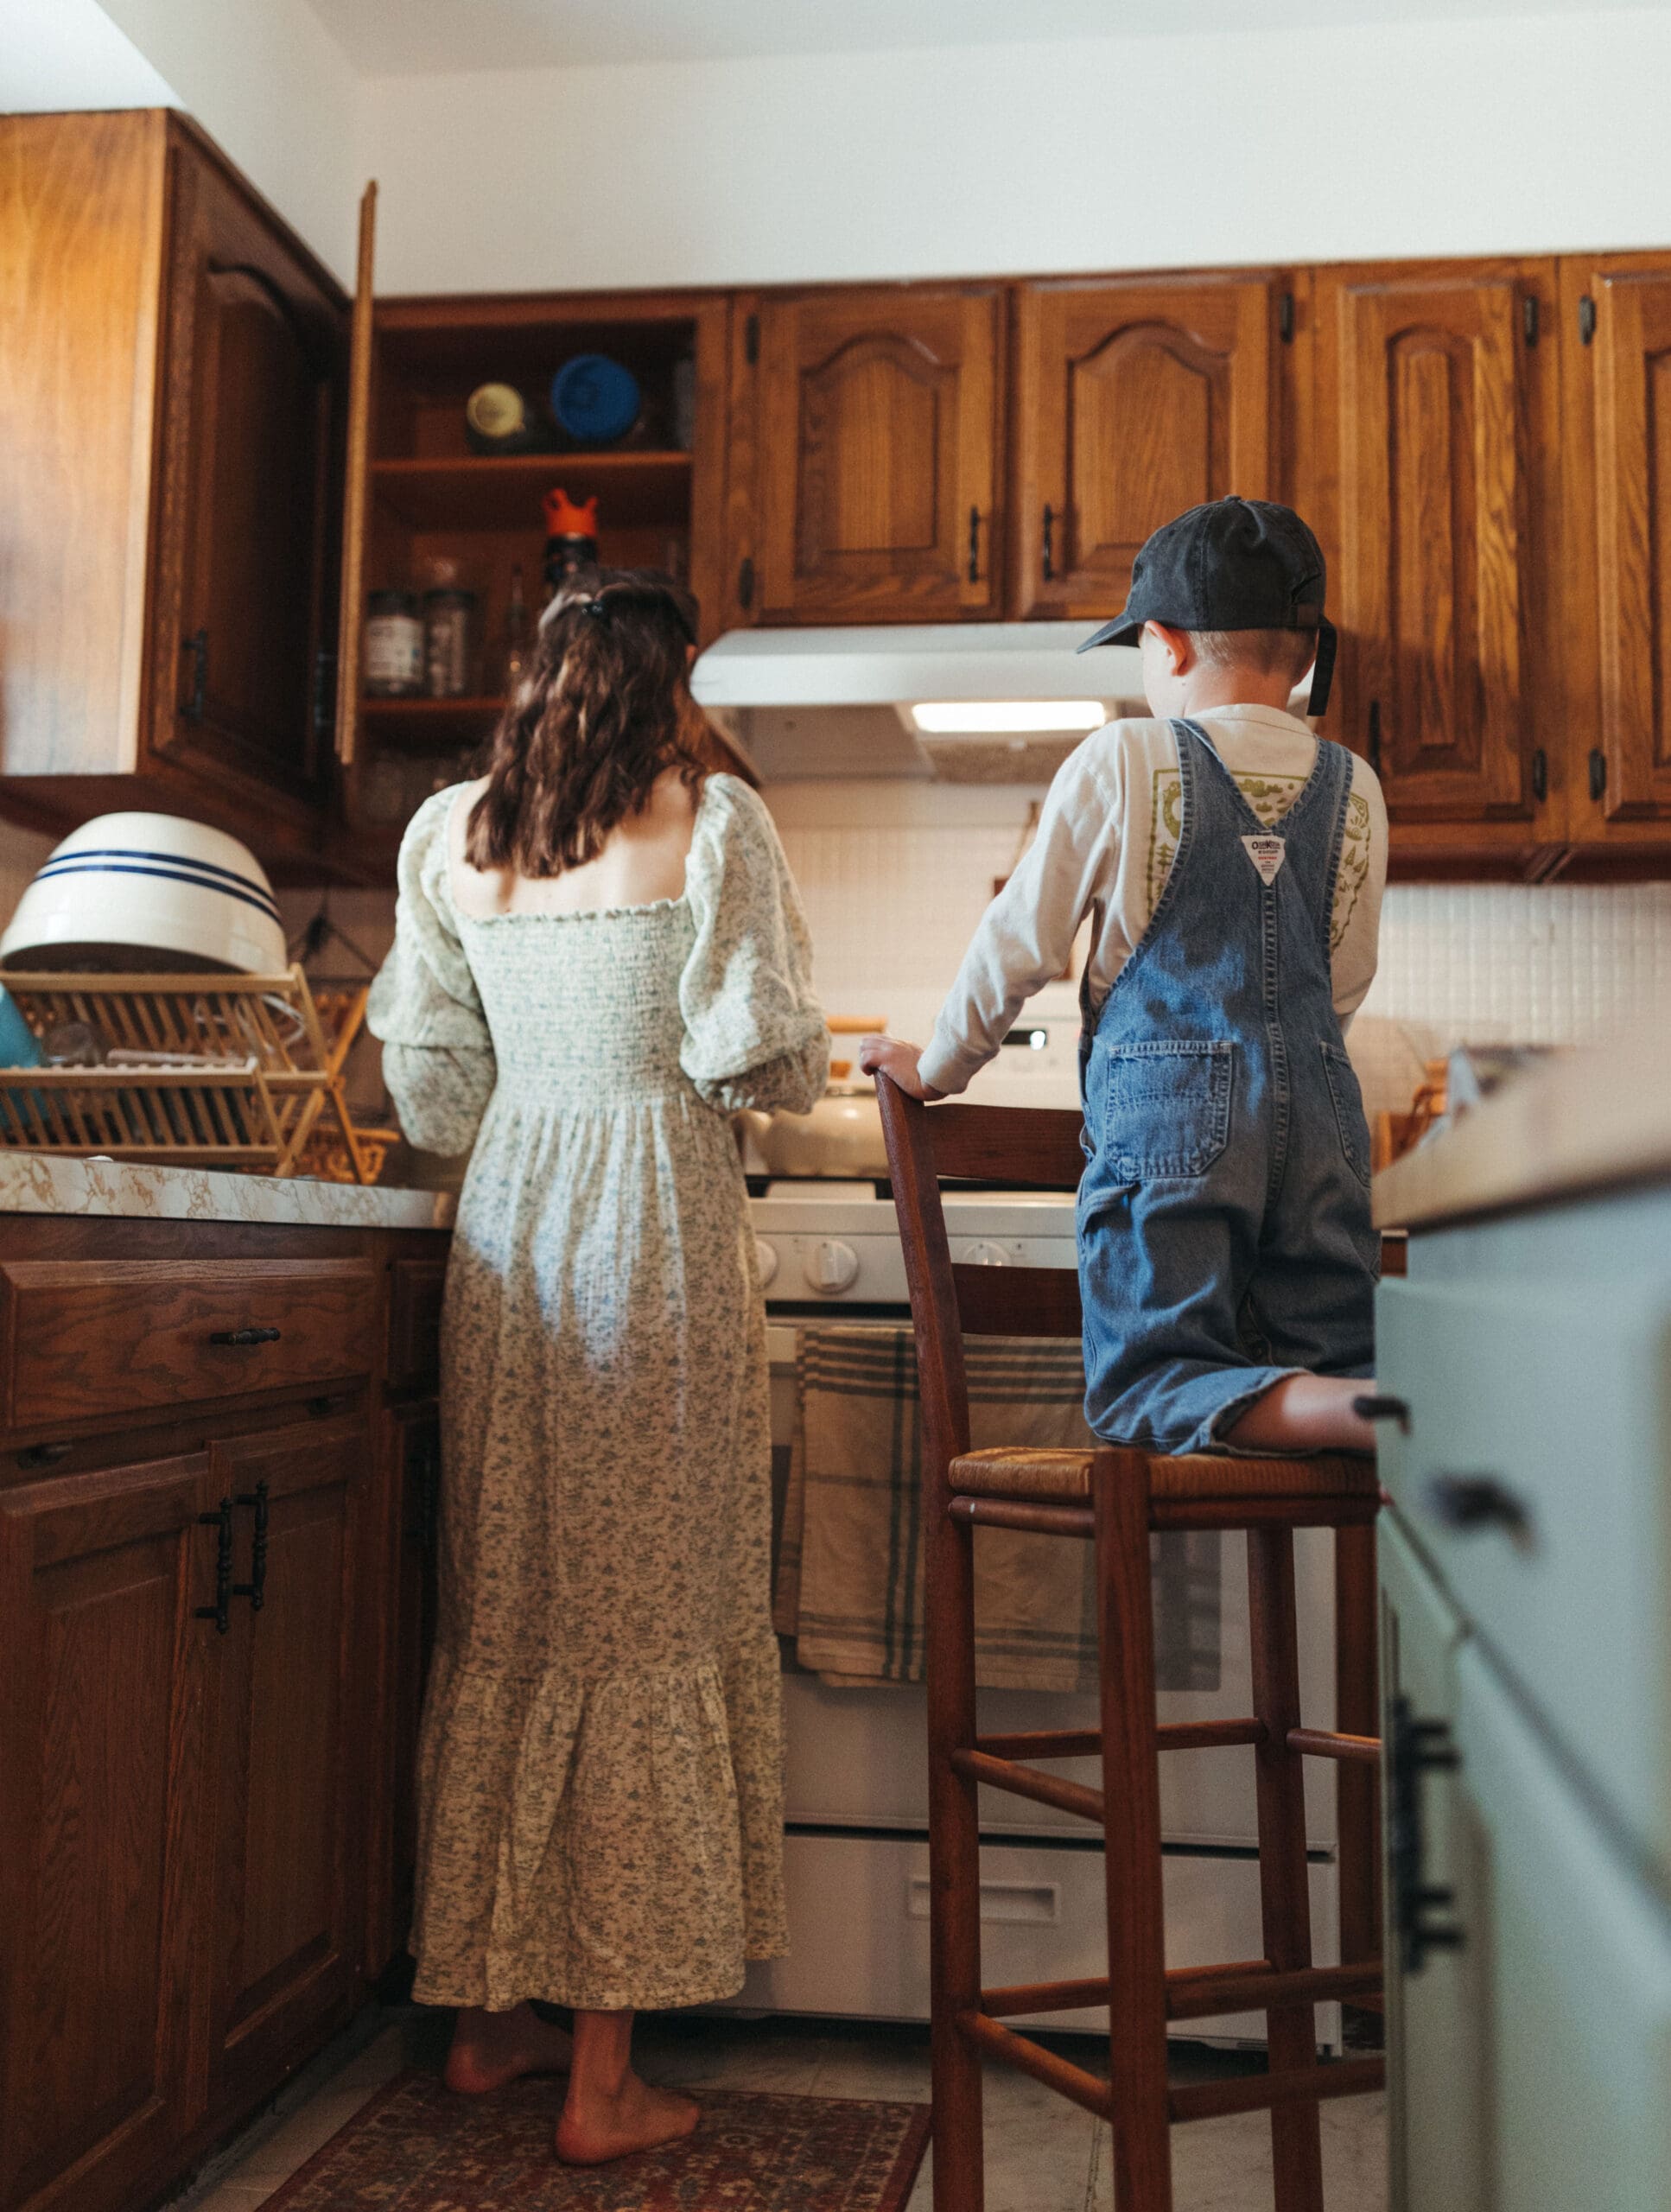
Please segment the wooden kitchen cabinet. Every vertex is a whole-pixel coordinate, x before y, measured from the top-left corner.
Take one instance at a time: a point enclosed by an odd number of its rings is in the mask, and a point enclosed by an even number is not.
[[[193,1989],[203,1888],[200,1830],[206,1691],[216,1630],[196,1611],[213,1599],[213,1537],[200,1519],[214,1511],[206,1456],[197,1451],[0,1491],[0,2208],[14,2212],[124,2212],[137,2187],[186,2136],[195,2112],[189,2071]]]
[[[341,2018],[359,1981],[359,1851],[368,1745],[365,1686],[372,1678],[376,1625],[361,1602],[370,1556],[365,1525],[372,1457],[366,1415],[321,1424],[297,1409],[297,1420],[272,1434],[219,1442],[211,1449],[211,1488],[238,1505],[238,1579],[252,1594],[234,1603],[231,1631],[213,1656],[216,1690],[211,1783],[213,1956],[209,1997],[209,2095],[215,2103],[260,2092],[311,2028]],[[258,1549],[257,1512],[266,1515],[265,1548]]]
[[[1560,330],[1569,371],[1563,416],[1567,488],[1566,582],[1566,714],[1574,738],[1572,835],[1579,847],[1667,853],[1671,839],[1671,256],[1634,254],[1567,259],[1560,264]]]
[[[1331,606],[1342,635],[1336,700],[1326,727],[1376,766],[1386,794],[1395,850],[1405,857],[1491,854],[1518,872],[1563,835],[1566,732],[1553,683],[1558,644],[1553,614],[1559,416],[1555,268],[1553,261],[1352,265],[1315,271],[1320,536],[1331,565]]]
[[[926,622],[990,618],[1001,611],[1003,530],[999,502],[999,442],[1003,402],[1004,290],[998,284],[830,289],[769,296],[746,305],[740,365],[746,391],[732,410],[749,418],[743,447],[732,448],[746,520],[732,560],[734,592],[747,618],[767,623]]]
[[[395,1517],[420,1511],[416,1468],[434,1465],[436,1288],[443,1236],[230,1224],[0,1216],[0,2212],[134,2212],[156,2200],[350,2017],[404,1935],[410,1884],[397,1896],[389,1841],[415,1736],[423,1586],[413,1599],[410,1535]],[[213,1336],[238,1325],[278,1329],[276,1339],[228,1349]],[[393,1482],[403,1435],[410,1472]]]
[[[1153,530],[1191,505],[1233,493],[1249,498],[1283,498],[1282,402],[1285,332],[1291,345],[1295,316],[1294,279],[1249,270],[1228,276],[1145,276],[1024,283],[1015,291],[1016,380],[1012,461],[1012,611],[1018,615],[1105,619],[1124,604],[1136,550]]]
[[[0,754],[6,810],[22,819],[66,827],[107,807],[159,807],[218,822],[276,864],[306,859],[318,844],[328,715],[346,343],[344,297],[321,267],[186,118],[163,111],[0,117],[0,214],[20,276],[0,298],[0,441],[7,455],[6,651],[0,666]]]

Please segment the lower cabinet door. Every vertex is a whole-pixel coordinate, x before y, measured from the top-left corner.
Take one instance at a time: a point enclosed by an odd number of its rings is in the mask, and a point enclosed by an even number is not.
[[[1458,1918],[1482,1986],[1481,2044],[1490,2056],[1484,2116],[1490,2212],[1549,2212],[1570,2206],[1589,2212],[1667,2212],[1671,2206],[1671,1909],[1622,1851],[1477,1645],[1468,1645],[1458,1659],[1458,1792],[1477,1834],[1477,1895],[1460,1897]]]
[[[370,1433],[365,1423],[336,1421],[214,1445],[211,1487],[234,1504],[237,1595],[219,1667],[211,1773],[213,1904],[210,1917],[209,2097],[217,2105],[264,2091],[282,2074],[289,2050],[353,2005],[359,1980],[362,1810],[367,1796],[364,1686],[370,1681],[366,1607],[357,1601],[366,1547],[363,1526],[373,1468]]]
[[[1378,1525],[1383,1745],[1387,1746],[1382,1802],[1399,1847],[1388,1854],[1385,1907],[1389,2185],[1392,2212],[1485,2212],[1484,2107],[1485,2079],[1478,1952],[1448,1942],[1471,1886],[1470,1835],[1455,1784],[1456,1662],[1464,1634],[1458,1616],[1392,1515]],[[1435,1893],[1420,1904],[1412,1894],[1417,1885]]]
[[[0,2205],[8,2212],[123,2212],[199,2117],[187,2081],[194,1936],[200,1907],[194,1815],[203,1769],[205,1697],[219,1637],[196,1609],[213,1603],[217,1531],[200,1522],[214,1497],[200,1453],[0,1491]]]

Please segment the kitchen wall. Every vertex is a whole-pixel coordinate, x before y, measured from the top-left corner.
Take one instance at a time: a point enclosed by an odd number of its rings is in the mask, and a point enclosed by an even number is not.
[[[1283,30],[1250,8],[1248,31],[1194,37],[1159,35],[680,64],[377,78],[366,87],[367,160],[380,180],[378,288],[398,291],[773,282],[1544,250],[1671,242],[1671,165],[1663,122],[1671,20],[1661,10],[1591,10],[1471,20],[1465,0],[1443,20]]]

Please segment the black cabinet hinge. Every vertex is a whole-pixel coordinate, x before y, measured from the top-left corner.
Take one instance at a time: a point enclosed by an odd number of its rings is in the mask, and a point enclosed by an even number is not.
[[[744,329],[744,350],[746,363],[751,366],[755,365],[759,360],[760,332],[759,319],[757,314],[750,314],[746,319]]]
[[[1590,295],[1580,296],[1578,305],[1578,327],[1581,343],[1586,346],[1592,343],[1595,334],[1597,319],[1595,302]]]
[[[312,717],[315,739],[322,739],[332,733],[334,719],[335,653],[330,645],[322,643],[317,647],[315,658]]]
[[[737,596],[740,605],[747,611],[752,605],[754,590],[754,565],[751,556],[745,556],[740,563],[737,581]]]
[[[1279,303],[1279,334],[1280,340],[1285,344],[1293,343],[1295,327],[1295,304],[1293,293],[1286,290],[1281,296]]]
[[[1588,754],[1588,785],[1590,797],[1593,802],[1600,802],[1605,791],[1607,777],[1607,765],[1605,754],[1600,748],[1592,748]]]
[[[1535,346],[1539,339],[1540,320],[1539,302],[1534,295],[1527,295],[1522,301],[1522,318],[1524,339],[1528,347]]]

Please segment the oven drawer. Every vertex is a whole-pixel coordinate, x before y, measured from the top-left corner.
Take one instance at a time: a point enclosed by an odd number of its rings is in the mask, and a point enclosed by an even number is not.
[[[1637,1838],[1663,1865],[1671,1827],[1671,1770],[1655,1750],[1671,1738],[1671,1626],[1663,1601],[1664,1562],[1671,1554],[1671,1507],[1663,1474],[1671,1442],[1671,1295],[1663,1281],[1627,1275],[1574,1284],[1565,1280],[1383,1283],[1378,1299],[1378,1368],[1381,1388],[1408,1402],[1408,1433],[1383,1427],[1380,1460],[1385,1484],[1458,1606]]]
[[[30,1429],[364,1374],[372,1367],[377,1297],[373,1268],[362,1260],[191,1261],[9,1262],[0,1266],[0,1375],[7,1427]]]
[[[927,1841],[898,1837],[791,1834],[785,1840],[790,1953],[784,1959],[751,1965],[738,2007],[920,2022],[930,2016]],[[982,1853],[982,1980],[988,1987],[1107,1976],[1104,1864],[1101,1850],[1035,1844],[987,1847]],[[1255,1859],[1178,1853],[1164,1859],[1166,1961],[1171,1967],[1262,1957],[1259,1875]],[[1310,1871],[1315,1962],[1333,1964],[1338,1957],[1337,1875],[1332,1863],[1314,1862]],[[1179,2035],[1264,2042],[1264,2016],[1252,2013],[1179,2023]],[[1030,2024],[1107,2033],[1106,2009],[1033,2016]],[[1319,2040],[1333,2047],[1338,2040],[1338,2006],[1318,2007]]]

